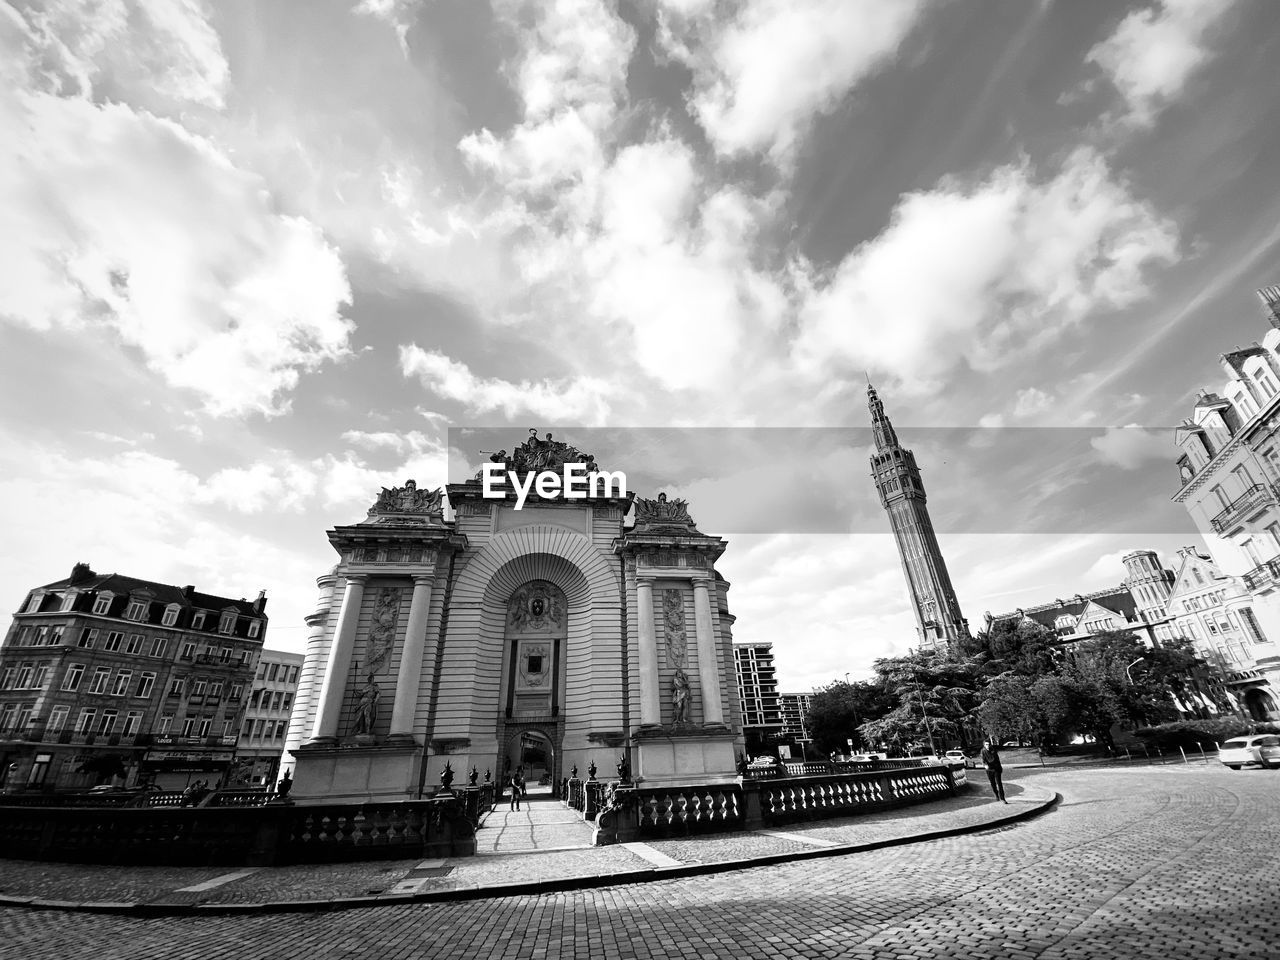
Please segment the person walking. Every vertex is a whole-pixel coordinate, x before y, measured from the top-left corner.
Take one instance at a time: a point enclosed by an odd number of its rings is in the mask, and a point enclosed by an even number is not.
[[[511,795],[510,810],[517,811],[521,810],[521,799],[523,792],[523,776],[518,770],[511,778]]]
[[[1002,802],[1007,803],[1002,778],[1002,765],[1000,757],[998,744],[993,740],[989,739],[984,742],[981,757],[987,772],[988,779],[994,794]]]

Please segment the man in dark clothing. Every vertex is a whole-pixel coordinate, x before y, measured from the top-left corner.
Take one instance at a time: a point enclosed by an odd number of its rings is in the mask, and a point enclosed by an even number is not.
[[[1002,780],[1002,766],[998,746],[994,740],[984,741],[984,746],[981,752],[981,759],[986,769],[989,782],[996,797],[1002,802],[1007,803]]]

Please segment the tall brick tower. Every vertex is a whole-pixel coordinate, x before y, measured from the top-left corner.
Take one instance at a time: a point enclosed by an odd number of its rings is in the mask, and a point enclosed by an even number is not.
[[[899,551],[915,614],[920,649],[944,652],[960,638],[970,636],[968,622],[963,617],[928,513],[925,489],[912,451],[902,448],[873,386],[868,384],[868,401],[876,449],[870,461],[880,499],[887,512]]]

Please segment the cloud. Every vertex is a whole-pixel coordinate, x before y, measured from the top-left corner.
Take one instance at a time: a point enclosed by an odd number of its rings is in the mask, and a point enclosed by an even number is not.
[[[342,439],[346,442],[372,451],[387,450],[402,455],[412,453],[416,454],[428,449],[443,451],[443,447],[427,438],[424,434],[418,431],[410,431],[406,433],[383,432],[372,432],[349,430],[342,433]]]
[[[920,392],[933,388],[962,360],[978,371],[991,371],[1050,342],[1092,314],[1126,308],[1149,294],[1146,269],[1178,259],[1177,230],[1150,206],[1134,198],[1125,183],[1113,179],[1103,157],[1084,147],[1073,152],[1050,180],[1039,180],[1028,162],[1004,166],[976,185],[946,179],[934,189],[901,197],[886,230],[851,253],[827,277],[815,276],[801,316],[802,330],[795,345],[796,360],[807,370],[871,369],[896,375],[905,388]]]
[[[890,64],[929,4],[926,0],[747,0],[728,21],[723,20],[718,5],[680,0],[660,0],[659,43],[693,70],[693,91],[689,104],[719,154],[727,156],[758,152],[785,167],[814,116],[831,112],[858,83]]]
[[[1135,424],[1110,428],[1101,436],[1093,438],[1090,442],[1100,461],[1127,470],[1134,470],[1151,460],[1167,461],[1172,464],[1176,450],[1173,445],[1172,437],[1166,433],[1158,433]]]
[[[579,422],[588,425],[603,423],[609,416],[612,385],[605,380],[589,377],[577,377],[566,380],[523,381],[516,383],[502,379],[477,376],[468,366],[437,351],[427,351],[415,344],[400,347],[401,372],[407,377],[416,377],[426,388],[441,397],[462,403],[474,414],[481,415],[499,411],[509,418],[523,411],[551,421]]]
[[[358,15],[368,15],[384,21],[393,28],[402,52],[408,57],[407,34],[417,21],[417,14],[424,0],[361,0],[353,9]]]
[[[1210,42],[1235,0],[1157,0],[1152,6],[1132,12],[1121,21],[1113,34],[1090,50],[1085,59],[1099,66],[1122,96],[1126,106],[1126,120],[1136,125],[1150,125],[1161,111],[1180,96],[1190,77],[1212,57]]]
[[[351,324],[340,315],[351,294],[339,254],[310,222],[278,213],[262,179],[235,166],[215,144],[164,118],[116,102],[94,103],[80,87],[69,97],[42,91],[37,84],[64,89],[70,81],[52,80],[40,51],[59,50],[46,21],[36,19],[26,34],[0,42],[0,59],[10,55],[25,66],[27,83],[0,93],[0,124],[9,134],[0,141],[0,196],[9,224],[0,237],[0,318],[32,328],[105,329],[138,350],[149,368],[171,385],[194,391],[213,415],[282,412],[301,373],[346,355]],[[75,48],[77,84],[96,80],[80,58],[98,49],[84,40]],[[157,21],[167,26],[162,38],[197,31],[171,11]],[[174,82],[174,88],[196,97],[198,84]],[[111,65],[124,54],[103,41]]]

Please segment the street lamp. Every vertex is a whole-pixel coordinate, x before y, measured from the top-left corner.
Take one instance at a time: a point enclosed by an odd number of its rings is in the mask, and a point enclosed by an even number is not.
[[[1145,658],[1140,657],[1126,666],[1125,671],[1129,685],[1133,685],[1132,677],[1130,672],[1132,667],[1140,663],[1143,663]]]

